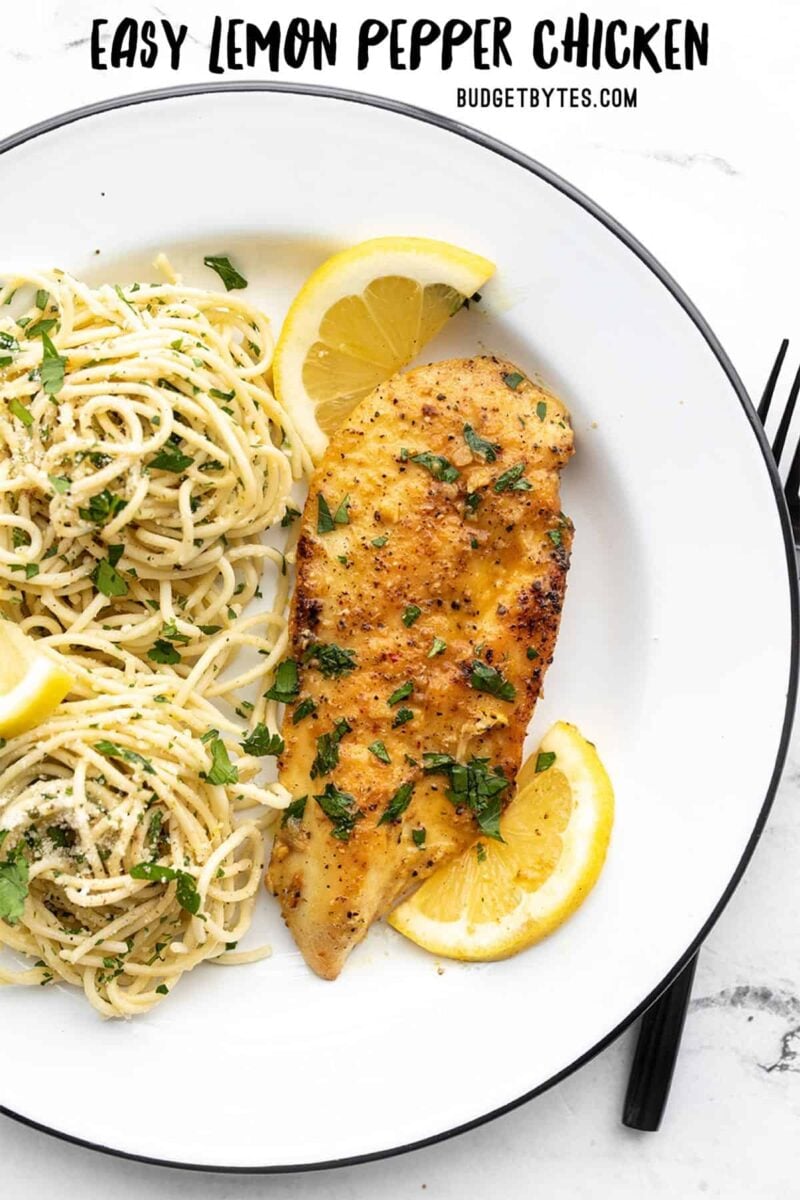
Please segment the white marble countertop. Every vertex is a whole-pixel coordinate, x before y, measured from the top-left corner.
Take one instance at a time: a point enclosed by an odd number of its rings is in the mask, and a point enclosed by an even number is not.
[[[667,1118],[658,1135],[633,1134],[619,1120],[633,1041],[629,1032],[577,1074],[514,1113],[456,1140],[399,1158],[335,1172],[273,1178],[198,1176],[116,1160],[64,1144],[0,1117],[3,1195],[51,1194],[92,1200],[107,1196],[300,1197],[387,1200],[424,1194],[445,1199],[532,1194],[547,1198],[586,1193],[623,1200],[646,1197],[767,1197],[800,1195],[800,967],[796,902],[800,836],[800,737],[796,736],[773,812],[752,864],[703,950]],[[527,151],[580,187],[617,217],[653,251],[703,311],[753,395],[759,393],[782,335],[794,337],[790,365],[800,357],[800,316],[796,300],[800,266],[797,210],[800,83],[795,57],[800,34],[800,9],[795,0],[760,0],[756,19],[751,6],[706,0],[700,12],[672,13],[710,21],[710,63],[706,70],[657,76],[622,71],[612,82],[639,87],[637,110],[455,111],[455,87],[500,82],[459,73],[361,74],[345,65],[321,79],[301,71],[291,77],[389,94],[459,117]],[[205,47],[213,15],[226,7],[210,0],[139,1],[29,0],[4,12],[0,42],[0,137],[59,111],[115,94],[208,78]],[[192,34],[179,75],[158,64],[153,70],[90,71],[86,40],[96,15],[113,20],[130,14],[188,20]],[[665,9],[649,0],[596,0],[591,15],[640,21],[663,19]],[[257,21],[318,12],[311,6],[241,0],[235,14]],[[375,15],[366,5],[350,0],[330,8],[343,23]],[[514,0],[501,7],[521,25],[531,25],[530,5]],[[502,78],[503,85],[541,83],[520,64]],[[402,16],[430,15],[438,6],[395,5]],[[466,0],[458,8],[463,16],[487,15],[487,6]],[[565,15],[581,7],[552,0],[545,15]],[[564,71],[553,84],[585,83],[584,73]]]

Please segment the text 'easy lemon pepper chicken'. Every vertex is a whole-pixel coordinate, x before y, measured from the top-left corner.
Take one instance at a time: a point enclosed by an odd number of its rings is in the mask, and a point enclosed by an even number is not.
[[[572,525],[559,509],[559,473],[574,449],[569,415],[560,401],[531,382],[510,362],[487,357],[436,363],[393,378],[360,403],[333,438],[311,481],[298,547],[296,588],[292,604],[289,659],[278,671],[271,694],[286,702],[279,776],[294,798],[275,841],[267,881],[308,964],[323,978],[334,978],[370,926],[442,863],[480,838],[497,836],[499,815],[512,794],[527,729],[557,637],[572,539]]]

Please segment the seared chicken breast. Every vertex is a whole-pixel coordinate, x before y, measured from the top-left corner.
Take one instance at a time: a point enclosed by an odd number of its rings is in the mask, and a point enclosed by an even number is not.
[[[294,796],[274,843],[267,882],[308,965],[323,978],[333,979],[370,926],[441,864],[480,838],[499,836],[498,819],[513,790],[524,738],[559,631],[573,526],[560,510],[558,474],[573,452],[573,435],[566,407],[507,361],[484,357],[432,364],[393,378],[360,403],[333,438],[312,479],[297,550],[297,581],[291,609],[289,658],[277,673],[272,695],[286,702],[279,778]]]

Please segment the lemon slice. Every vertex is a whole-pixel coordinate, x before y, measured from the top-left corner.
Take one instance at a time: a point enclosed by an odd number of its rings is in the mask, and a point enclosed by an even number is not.
[[[73,677],[50,657],[37,648],[36,641],[25,634],[9,621],[0,621],[0,736],[8,738],[30,730],[42,722],[61,702],[74,684]]]
[[[525,779],[500,822],[504,844],[486,837],[439,870],[389,916],[389,924],[413,941],[436,955],[468,961],[483,961],[507,957],[533,944],[560,926],[582,903],[597,880],[606,855],[613,821],[614,799],[610,781],[593,745],[572,725],[560,721],[551,728],[519,777]]]
[[[328,259],[307,280],[287,314],[273,356],[273,380],[277,396],[291,414],[314,459],[320,458],[330,435],[362,398],[408,363],[495,271],[493,262],[446,242],[414,237],[385,237],[365,241]]]

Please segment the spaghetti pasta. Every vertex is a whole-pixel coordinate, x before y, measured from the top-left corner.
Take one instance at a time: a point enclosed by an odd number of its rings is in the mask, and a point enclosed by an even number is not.
[[[264,865],[264,835],[290,798],[280,784],[263,782],[256,744],[218,704],[225,699],[278,753],[277,706],[260,687],[244,702],[241,689],[268,681],[285,651],[292,531],[281,549],[263,542],[265,531],[287,520],[289,489],[310,467],[310,457],[267,384],[272,345],[267,318],[240,298],[183,286],[162,257],[167,283],[93,289],[62,271],[14,276],[0,286],[0,350],[0,615],[36,637],[45,654],[64,656],[76,686],[45,723],[0,745],[0,873],[23,896],[13,919],[0,920],[0,946],[35,960],[28,969],[0,965],[0,983],[43,984],[57,979],[80,987],[103,1016],[129,1016],[145,1011],[169,994],[183,973],[203,961],[225,964],[252,961],[269,951],[234,949],[250,923]],[[244,610],[260,593],[264,569],[273,572],[271,602],[263,611]],[[250,661],[225,672],[243,648]]]
[[[91,1004],[104,1016],[128,1016],[147,1009],[170,991],[181,975],[201,961],[223,957],[248,929],[263,870],[263,828],[283,800],[278,792],[252,782],[261,764],[246,754],[232,760],[218,729],[221,714],[196,697],[178,705],[167,690],[174,686],[174,677],[137,670],[127,678],[120,670],[113,691],[109,670],[99,695],[86,686],[93,662],[77,660],[80,690],[88,695],[65,702],[43,726],[9,741],[0,753],[3,797],[0,819],[6,861],[25,862],[28,893],[19,921],[0,925],[0,942],[34,959],[37,965],[21,972],[0,967],[0,982],[38,984],[57,979],[82,987]]]
[[[290,486],[311,464],[286,412],[277,404],[266,381],[273,346],[268,324],[260,312],[237,297],[169,283],[92,289],[62,271],[11,277],[0,290],[0,315],[10,296],[35,293],[35,305],[0,324],[0,608],[26,631],[51,633],[102,628],[109,639],[175,670],[192,690],[208,690],[243,643],[270,652],[286,596],[282,587],[274,614],[239,621],[244,608],[258,592],[264,565],[286,570],[282,553],[262,543],[261,534],[285,516]],[[243,682],[235,678],[214,688],[217,695],[233,692]]]

